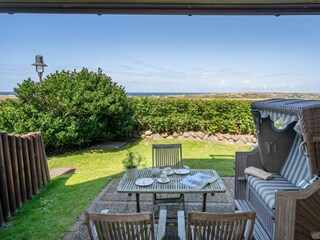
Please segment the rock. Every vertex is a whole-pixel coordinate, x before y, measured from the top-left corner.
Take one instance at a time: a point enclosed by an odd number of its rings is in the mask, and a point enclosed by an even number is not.
[[[205,137],[201,140],[207,141],[210,141],[210,139],[208,135],[204,136]]]
[[[203,139],[205,135],[206,134],[200,131],[198,131],[197,134],[200,139]]]
[[[168,133],[164,132],[166,133],[162,133],[161,135],[163,138],[167,138],[168,137]]]
[[[214,135],[212,135],[212,141],[219,142],[219,139]]]
[[[228,140],[231,139],[231,135],[230,134],[226,134],[225,133],[224,138]]]
[[[146,139],[151,139],[152,136],[150,135],[151,136],[146,136]]]
[[[239,141],[240,137],[239,135],[232,135],[232,139],[235,141]]]
[[[210,142],[214,141],[214,136],[210,135],[205,137],[202,139],[207,141]]]
[[[146,137],[145,134],[141,134],[140,137],[142,139],[144,139]]]
[[[227,140],[228,143],[232,143],[232,144],[236,142],[231,138]]]
[[[162,140],[163,138],[160,134],[156,133],[157,134],[153,134],[152,137],[153,140]]]
[[[196,138],[198,137],[198,133],[193,131],[191,132],[190,132],[193,137]]]
[[[183,135],[183,137],[187,138],[192,134],[189,132],[184,132]]]
[[[152,135],[152,131],[151,130],[147,130],[145,133],[146,136],[151,136]]]
[[[187,137],[187,139],[192,140],[196,139],[191,135]]]
[[[178,136],[178,139],[184,139],[184,137],[182,136]]]
[[[257,139],[253,136],[251,138],[253,143],[257,143]]]
[[[171,135],[170,135],[165,139],[170,139],[170,140],[175,138]]]
[[[246,136],[241,136],[240,138],[240,142],[241,140],[245,145],[248,141]]]
[[[178,138],[180,135],[176,132],[174,132],[172,136],[174,137],[172,138]]]
[[[216,136],[220,142],[221,141],[225,138],[224,137],[221,133],[217,133]]]
[[[247,137],[247,142],[252,142],[252,140],[251,135],[245,135],[246,139]]]

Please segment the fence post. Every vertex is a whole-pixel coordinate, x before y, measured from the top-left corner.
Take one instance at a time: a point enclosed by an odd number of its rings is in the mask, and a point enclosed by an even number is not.
[[[39,149],[38,138],[38,134],[36,133],[32,135],[33,142],[34,152],[36,167],[37,177],[38,187],[39,191],[43,186],[42,172],[41,165],[41,161]]]
[[[19,168],[17,158],[17,154],[16,137],[13,135],[8,135],[9,145],[11,159],[12,169],[13,180],[15,196],[16,204],[16,208],[19,208],[21,205],[21,198],[20,185]]]
[[[0,226],[4,223],[3,212],[2,213],[1,199],[0,200]]]
[[[8,192],[10,207],[11,214],[15,213],[17,209],[16,206],[16,202],[14,186],[13,179],[12,168],[10,152],[8,137],[7,133],[3,133],[2,135],[3,151],[6,173],[7,178]]]
[[[0,183],[1,181],[0,188],[0,198],[2,210],[3,219],[5,220],[11,216],[10,211],[10,207],[8,193],[7,183],[7,179],[5,165],[3,150],[2,134],[4,133],[0,132]]]
[[[30,165],[28,147],[28,138],[27,140],[26,136],[22,136],[22,143],[23,159],[25,171],[26,186],[27,196],[28,199],[31,199],[33,195],[32,183],[31,176]]]
[[[45,169],[45,173],[47,181],[48,182],[50,182],[50,175],[47,161],[45,149],[44,142],[42,135],[42,133],[39,133],[40,141],[40,150],[41,154],[40,155],[42,156]]]
[[[29,156],[30,168],[32,184],[33,193],[34,195],[37,194],[39,189],[38,184],[35,159],[33,138],[32,138],[31,134],[27,134],[28,150]]]
[[[17,158],[19,170],[20,187],[21,193],[21,197],[22,203],[26,202],[27,200],[26,180],[25,175],[25,169],[23,160],[23,156],[22,141],[21,136],[16,136],[16,142],[17,154]]]

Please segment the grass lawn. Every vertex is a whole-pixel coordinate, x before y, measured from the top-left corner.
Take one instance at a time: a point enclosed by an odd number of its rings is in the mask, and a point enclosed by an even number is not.
[[[113,178],[117,178],[122,176],[124,172],[122,161],[126,156],[128,150],[139,153],[146,159],[147,167],[151,166],[151,145],[154,143],[182,143],[184,164],[192,168],[211,168],[216,169],[221,176],[233,176],[234,172],[234,155],[235,151],[248,150],[249,146],[242,146],[242,147],[217,143],[197,141],[179,141],[175,140],[165,141],[159,141],[144,140],[133,143],[124,150],[111,151],[85,150],[49,158],[49,168],[53,168],[61,166],[72,166],[77,168],[76,173],[54,178],[46,188],[31,201],[24,204],[10,221],[0,231],[0,239],[60,239],[64,234],[75,222],[78,216],[86,209],[88,205],[97,195]]]

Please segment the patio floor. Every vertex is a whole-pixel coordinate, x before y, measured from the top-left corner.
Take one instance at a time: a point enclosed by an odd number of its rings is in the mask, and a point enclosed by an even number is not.
[[[135,193],[128,197],[128,194],[122,193],[117,193],[116,190],[120,179],[113,179],[93,201],[86,210],[95,211],[100,211],[108,208],[110,213],[134,213],[136,204],[135,199]],[[234,212],[235,207],[234,202],[234,178],[230,177],[223,177],[222,179],[226,187],[226,193],[219,193],[212,196],[208,193],[207,200],[207,212],[223,213]],[[75,223],[64,236],[63,239],[89,239],[87,228],[85,222],[84,213],[82,213]],[[167,205],[167,219],[168,231],[176,231],[176,225],[177,211],[182,209],[182,204]],[[186,194],[185,197],[187,211],[201,211],[202,207],[202,194]],[[152,194],[141,194],[140,198],[141,212],[148,211],[153,211]],[[155,217],[158,218],[159,206],[156,206],[155,211]]]

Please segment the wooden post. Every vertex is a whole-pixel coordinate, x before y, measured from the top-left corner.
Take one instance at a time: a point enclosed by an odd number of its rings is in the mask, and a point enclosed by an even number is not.
[[[43,185],[43,182],[42,175],[40,154],[38,140],[37,132],[36,134],[33,134],[32,139],[33,139],[33,143],[35,160],[36,170],[37,176],[38,188],[39,190],[42,189]]]
[[[3,213],[2,212],[1,199],[0,200],[0,228],[4,222]]]
[[[44,161],[44,156],[43,156],[41,148],[42,148],[41,141],[41,136],[39,132],[36,137],[37,141],[37,151],[38,149],[37,153],[39,156],[41,171],[42,178],[43,184],[43,185],[47,185],[48,179],[47,181],[46,170],[46,166],[44,165],[48,164]]]
[[[21,136],[16,136],[16,140],[17,158],[19,170],[20,188],[22,204],[23,203],[27,201],[26,178],[25,177],[25,169],[23,160],[23,156],[22,141]]]
[[[28,149],[29,156],[30,168],[32,184],[32,188],[34,196],[36,194],[37,194],[39,189],[38,184],[36,168],[34,149],[34,145],[32,136],[29,134],[27,135]]]
[[[2,134],[0,131],[0,183],[1,181],[0,188],[0,198],[2,210],[3,219],[5,220],[11,216],[10,211],[10,207],[8,194],[7,183],[7,179],[5,166],[3,150]]]
[[[3,133],[2,136],[3,149],[5,166],[7,179],[8,191],[9,200],[11,213],[15,213],[17,209],[16,206],[16,202],[14,185],[13,180],[12,168],[10,152],[9,145],[8,137],[7,133]]]
[[[33,195],[32,183],[31,176],[30,163],[29,159],[28,144],[28,140],[25,135],[24,137],[23,135],[22,140],[22,145],[23,159],[25,171],[26,186],[27,196],[28,199],[31,199]]]
[[[14,188],[16,203],[16,208],[18,208],[20,207],[22,203],[21,198],[20,186],[19,169],[17,158],[17,152],[16,141],[16,137],[13,135],[8,135],[9,145],[11,159],[12,169],[13,180]]]
[[[41,156],[43,157],[43,161],[45,168],[45,172],[47,180],[47,182],[50,182],[50,175],[48,166],[48,162],[47,161],[45,149],[44,142],[43,138],[41,133],[39,133],[40,137],[40,146]]]

